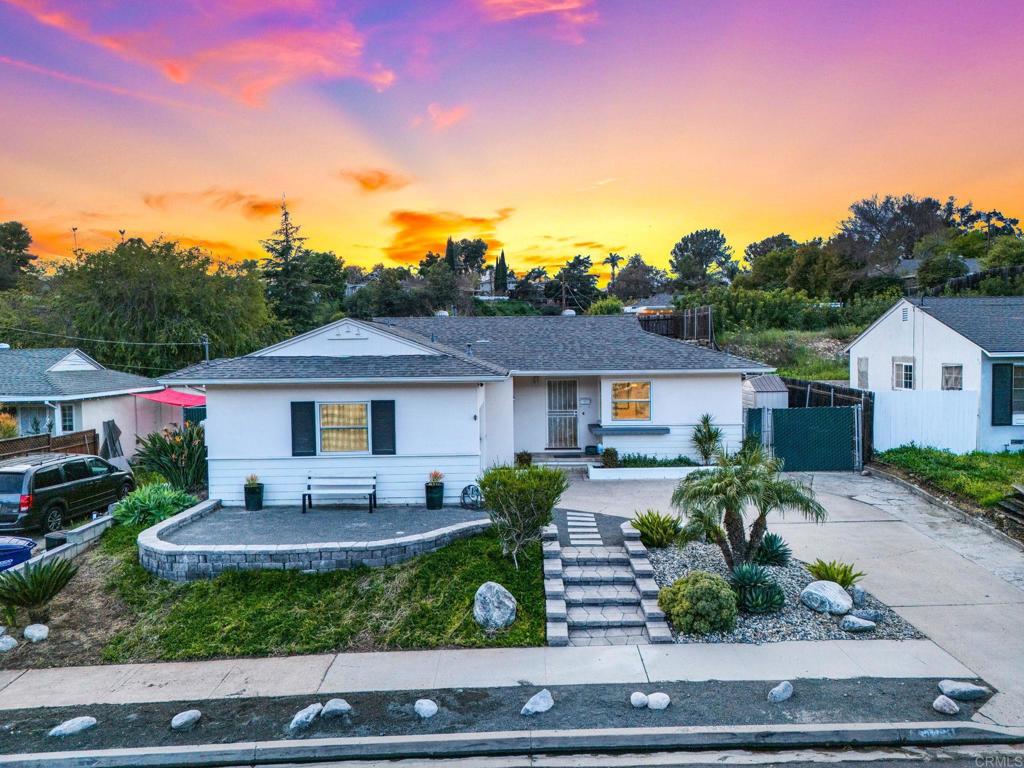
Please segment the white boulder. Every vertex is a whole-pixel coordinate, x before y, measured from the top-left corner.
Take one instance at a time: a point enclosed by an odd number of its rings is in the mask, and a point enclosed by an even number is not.
[[[783,681],[772,688],[768,695],[768,701],[772,703],[778,703],[789,699],[793,694],[794,690],[790,681]]]
[[[941,693],[952,699],[963,701],[972,701],[984,698],[990,693],[989,689],[969,682],[944,679],[938,683]]]
[[[806,586],[801,593],[800,599],[806,606],[818,612],[839,615],[849,612],[853,606],[853,600],[843,587],[837,583],[829,581],[814,581]]]
[[[23,632],[23,637],[33,643],[41,642],[47,639],[49,634],[49,630],[48,626],[41,624],[33,624],[26,627]]]
[[[486,631],[495,631],[506,628],[514,622],[517,612],[517,602],[515,598],[508,590],[498,583],[489,581],[479,587],[474,597],[473,616],[477,623]]]
[[[174,716],[171,721],[171,729],[177,731],[184,731],[191,730],[200,720],[202,715],[199,709],[191,709],[179,713]]]
[[[5,653],[14,649],[18,644],[17,640],[13,637],[9,635],[0,636],[0,652]]]
[[[97,723],[96,718],[89,716],[79,716],[63,722],[49,731],[48,735],[52,737],[64,737],[76,734],[94,727]]]
[[[841,620],[839,625],[842,630],[853,633],[867,632],[875,630],[876,626],[875,622],[852,615],[845,615]]]
[[[635,708],[646,708],[648,705],[648,696],[642,692],[637,691],[631,694],[630,699],[631,705]]]
[[[520,714],[527,716],[545,712],[551,709],[554,705],[553,697],[548,689],[543,689],[529,699],[522,709]]]
[[[671,701],[670,696],[662,692],[655,692],[648,696],[647,708],[653,710],[664,710],[670,705]]]
[[[956,715],[960,710],[959,706],[950,698],[945,695],[940,695],[933,701],[932,708],[937,712],[948,715]]]
[[[319,715],[323,708],[322,704],[318,703],[313,703],[296,713],[293,717],[289,726],[288,731],[294,733],[308,728]]]
[[[339,717],[350,714],[353,710],[352,706],[344,699],[340,698],[332,698],[324,706],[320,714],[321,718],[329,719]]]
[[[414,705],[414,711],[423,719],[427,719],[434,716],[438,711],[438,705],[433,701],[429,699],[418,699]]]

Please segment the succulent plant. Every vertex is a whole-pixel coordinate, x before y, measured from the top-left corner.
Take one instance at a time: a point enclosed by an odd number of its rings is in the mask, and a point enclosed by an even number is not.
[[[738,591],[754,587],[773,583],[770,573],[763,566],[752,563],[742,563],[733,568],[730,580],[732,587]]]
[[[739,598],[739,606],[742,611],[754,614],[774,613],[779,611],[785,606],[785,596],[781,587],[776,582],[752,587],[741,591]]]
[[[782,537],[774,533],[766,533],[754,554],[752,562],[762,565],[779,566],[787,566],[791,557],[791,549]]]

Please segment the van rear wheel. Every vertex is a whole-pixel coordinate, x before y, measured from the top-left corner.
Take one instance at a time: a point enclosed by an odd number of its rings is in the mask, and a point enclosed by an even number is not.
[[[44,527],[47,532],[56,532],[62,528],[63,520],[63,510],[58,506],[54,506],[47,510],[44,516]]]

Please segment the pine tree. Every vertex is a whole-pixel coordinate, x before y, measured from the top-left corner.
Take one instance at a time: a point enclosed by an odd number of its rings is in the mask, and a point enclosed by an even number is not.
[[[280,225],[270,238],[259,242],[268,256],[263,260],[261,272],[268,300],[276,316],[287,324],[293,330],[305,330],[312,326],[315,305],[315,298],[308,276],[304,256],[305,250],[303,244],[307,238],[300,235],[301,227],[292,223],[286,203],[282,200]]]
[[[508,270],[504,252],[502,248],[494,269],[494,289],[495,293],[506,294],[508,286]]]
[[[446,244],[444,259],[450,269],[454,273],[458,273],[461,266],[456,246],[451,237],[449,237]]]

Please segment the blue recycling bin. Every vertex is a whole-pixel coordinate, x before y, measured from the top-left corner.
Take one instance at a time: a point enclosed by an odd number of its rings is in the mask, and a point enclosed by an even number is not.
[[[30,559],[32,551],[36,546],[36,542],[30,538],[9,536],[0,536],[0,572]]]

